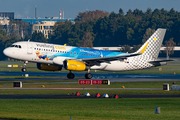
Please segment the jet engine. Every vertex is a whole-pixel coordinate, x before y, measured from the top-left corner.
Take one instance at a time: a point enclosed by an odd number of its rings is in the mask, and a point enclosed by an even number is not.
[[[60,66],[49,64],[45,64],[37,63],[37,67],[39,70],[52,71],[61,71],[62,70],[62,66]]]
[[[86,65],[82,62],[74,60],[65,60],[64,62],[63,60],[63,65],[65,69],[75,71],[83,71],[87,69]]]

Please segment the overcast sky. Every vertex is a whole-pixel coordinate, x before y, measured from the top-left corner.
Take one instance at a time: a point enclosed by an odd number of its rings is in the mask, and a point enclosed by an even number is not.
[[[165,10],[169,10],[173,7],[176,11],[180,11],[180,0],[0,0],[0,12],[14,12],[15,14],[15,18],[24,18],[28,17],[31,18],[35,17],[35,6],[37,6],[37,17],[43,17],[41,18],[48,17],[59,17],[59,10],[64,10],[65,16],[63,17],[68,18],[75,18],[78,13],[86,11],[86,9],[91,10],[89,11],[96,10],[101,10],[109,12],[115,11],[113,12],[118,13],[120,7],[121,8],[125,11],[123,12],[126,13],[129,9],[133,10],[137,8],[137,9],[141,10],[146,11],[148,7],[152,9],[153,10],[156,8],[160,9],[164,8]]]

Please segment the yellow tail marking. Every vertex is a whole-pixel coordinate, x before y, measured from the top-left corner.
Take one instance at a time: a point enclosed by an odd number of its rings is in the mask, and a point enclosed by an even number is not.
[[[144,47],[140,53],[144,53],[144,52],[146,49],[149,43],[147,43],[145,47]]]

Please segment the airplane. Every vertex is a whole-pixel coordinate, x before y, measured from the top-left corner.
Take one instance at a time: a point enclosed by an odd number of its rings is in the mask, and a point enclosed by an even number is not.
[[[165,35],[166,29],[158,28],[152,35],[136,52],[132,53],[127,53],[110,51],[94,49],[78,47],[69,46],[53,44],[44,43],[27,41],[15,42],[9,48],[4,49],[3,53],[7,56],[11,58],[20,60],[24,61],[24,66],[21,71],[26,72],[26,64],[29,60],[31,62],[37,63],[37,67],[39,70],[54,71],[58,71],[62,70],[62,66],[65,69],[70,71],[67,75],[67,79],[72,79],[76,76],[71,71],[87,71],[85,75],[85,79],[90,79],[93,77],[89,70],[119,71],[125,71],[145,69],[152,67],[164,65],[171,60],[157,60],[162,43]]]

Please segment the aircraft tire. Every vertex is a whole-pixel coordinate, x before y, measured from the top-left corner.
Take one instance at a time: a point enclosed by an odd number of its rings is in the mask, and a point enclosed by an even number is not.
[[[22,68],[21,70],[22,72],[26,72],[26,68]]]
[[[92,78],[92,74],[90,73],[86,73],[85,76],[86,79],[91,79]]]
[[[74,79],[75,75],[72,73],[68,73],[67,76],[68,79]]]

